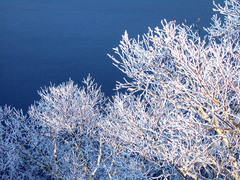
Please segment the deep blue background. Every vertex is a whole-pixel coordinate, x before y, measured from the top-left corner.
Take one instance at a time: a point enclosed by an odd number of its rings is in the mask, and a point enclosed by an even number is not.
[[[42,86],[49,86],[50,82],[57,84],[68,80],[70,76],[76,83],[81,84],[83,78],[90,73],[102,87],[103,92],[108,96],[114,93],[112,90],[115,86],[116,81],[122,80],[123,74],[116,68],[112,65],[112,61],[107,55],[107,53],[113,54],[112,48],[117,46],[125,29],[131,37],[136,37],[148,31],[148,27],[153,28],[160,25],[160,21],[165,18],[169,21],[176,17],[177,23],[182,23],[186,18],[189,24],[194,23],[200,18],[200,26],[209,26],[211,17],[214,13],[212,11],[212,0],[0,0],[0,106],[7,104],[17,108],[22,108],[25,112],[30,104],[39,99],[37,92]]]

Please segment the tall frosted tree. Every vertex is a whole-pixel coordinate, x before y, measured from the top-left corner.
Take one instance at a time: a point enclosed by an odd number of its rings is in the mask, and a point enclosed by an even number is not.
[[[116,84],[118,89],[126,88],[128,93],[121,95],[116,95],[110,106],[106,120],[106,128],[113,137],[128,144],[129,151],[138,153],[150,162],[154,162],[164,171],[169,171],[160,175],[164,177],[170,176],[170,169],[172,174],[186,178],[212,179],[216,178],[239,179],[240,161],[239,163],[240,141],[240,113],[240,92],[239,29],[240,5],[238,0],[226,0],[224,7],[215,4],[215,10],[224,15],[224,23],[214,15],[211,27],[206,29],[209,34],[203,38],[190,26],[182,25],[177,25],[175,21],[167,22],[166,20],[162,21],[162,28],[149,29],[148,33],[136,39],[129,37],[126,31],[118,48],[114,48],[115,52],[120,58],[111,57],[118,68],[129,77],[124,82]]]

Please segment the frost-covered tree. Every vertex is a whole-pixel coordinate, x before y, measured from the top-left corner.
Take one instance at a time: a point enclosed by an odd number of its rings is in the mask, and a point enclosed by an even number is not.
[[[40,175],[43,179],[47,175],[57,179],[93,179],[99,167],[102,154],[102,138],[98,126],[98,122],[101,117],[101,106],[104,101],[104,97],[99,88],[89,76],[84,82],[86,86],[79,88],[71,80],[56,87],[53,85],[48,88],[43,89],[38,93],[42,98],[29,108],[29,118],[23,116],[21,112],[15,110],[8,107],[2,108],[0,113],[1,125],[1,152],[2,160],[0,172],[8,179],[15,179],[15,176],[21,179],[36,179],[30,177],[34,174],[22,164],[28,164],[37,169],[42,171]],[[18,176],[19,173],[13,173],[20,170],[23,171],[22,176]]]
[[[23,112],[10,107],[6,106],[4,108],[0,107],[0,121],[1,125],[0,130],[0,175],[1,179],[37,179],[45,179],[50,178],[51,170],[50,164],[46,160],[47,152],[51,151],[48,139],[43,136],[39,135],[35,129],[38,125],[34,123],[24,115],[23,116]],[[39,143],[41,146],[37,147]],[[38,150],[42,147],[41,151]],[[47,175],[44,171],[48,172]]]
[[[42,89],[39,92],[41,99],[29,108],[28,117],[23,115],[22,112],[9,107],[0,108],[0,119],[1,123],[0,134],[1,141],[0,146],[0,154],[1,158],[0,167],[0,171],[2,179],[100,179],[110,179],[143,178],[147,177],[145,171],[138,167],[139,157],[134,157],[125,152],[125,147],[114,144],[108,137],[104,136],[100,127],[100,123],[102,123],[104,96],[97,84],[96,85],[89,75],[83,82],[85,85],[81,87],[75,86],[72,80],[57,86],[53,85]]]
[[[214,16],[212,26],[207,29],[209,35],[202,38],[190,26],[182,25],[177,25],[175,21],[162,21],[162,28],[149,29],[148,33],[136,39],[130,39],[126,31],[119,46],[114,49],[120,60],[110,56],[119,69],[129,77],[122,83],[118,82],[117,89],[127,88],[128,93],[123,95],[116,95],[107,112],[105,127],[111,136],[118,141],[128,144],[128,150],[138,154],[157,164],[163,173],[159,176],[168,177],[176,177],[208,179],[222,178],[231,179],[239,179],[240,163],[239,157],[240,149],[239,141],[240,135],[240,102],[240,68],[239,29],[240,5],[238,0],[225,0],[225,6],[215,5],[215,10],[226,16],[222,25],[221,20]]]
[[[102,103],[104,102],[104,97],[100,89],[89,76],[86,80],[82,81],[86,86],[79,89],[77,85],[74,85],[72,80],[71,80],[56,87],[51,85],[49,88],[42,89],[39,93],[41,99],[32,106],[30,108],[29,112],[30,118],[38,122],[41,126],[40,132],[43,134],[48,135],[52,142],[53,149],[52,153],[54,166],[52,166],[55,174],[59,174],[63,178],[85,178],[89,179],[94,178],[96,172],[99,166],[101,154],[102,143],[98,128],[98,122],[101,116],[100,112]]]

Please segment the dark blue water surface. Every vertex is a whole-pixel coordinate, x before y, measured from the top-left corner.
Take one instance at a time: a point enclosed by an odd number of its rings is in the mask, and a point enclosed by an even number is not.
[[[199,17],[201,26],[209,26],[211,17],[214,13],[212,11],[212,0],[0,0],[0,106],[7,104],[17,108],[22,108],[25,112],[29,105],[33,104],[34,100],[40,100],[37,91],[44,86],[48,86],[51,82],[57,84],[66,81],[71,77],[76,83],[80,84],[83,78],[90,73],[95,79],[98,84],[102,85],[102,90],[108,96],[112,95],[116,80],[122,80],[123,74],[116,68],[112,65],[112,61],[107,55],[107,53],[113,54],[112,48],[118,45],[124,30],[127,30],[131,37],[136,37],[148,31],[148,27],[153,28],[160,25],[160,21],[165,18],[169,21],[176,18],[177,23],[182,23],[186,18],[189,24],[196,22]]]

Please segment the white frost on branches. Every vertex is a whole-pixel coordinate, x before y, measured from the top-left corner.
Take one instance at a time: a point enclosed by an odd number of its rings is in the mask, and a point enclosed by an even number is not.
[[[101,92],[99,87],[93,82],[89,76],[83,83],[86,84],[86,87],[78,88],[78,86],[73,84],[73,81],[71,80],[56,87],[51,85],[49,88],[42,89],[39,93],[41,100],[31,107],[29,113],[31,117],[35,119],[40,120],[48,127],[53,128],[56,132],[63,131],[71,132],[76,129],[81,128],[83,124],[87,128],[94,127],[99,118],[100,106],[103,102],[103,95]]]
[[[240,60],[239,34],[240,18],[240,0],[225,0],[225,5],[221,6],[214,3],[215,11],[225,16],[223,22],[217,16],[213,16],[211,27],[204,29],[209,33],[204,38],[200,37],[198,32],[193,27],[185,25],[177,25],[175,20],[168,22],[163,19],[161,28],[149,29],[148,33],[136,39],[130,38],[126,30],[118,47],[114,48],[117,58],[109,55],[113,60],[115,66],[128,76],[126,80],[117,83],[117,89],[126,89],[125,93],[117,93],[111,98],[106,99],[100,89],[89,76],[83,82],[85,86],[79,87],[71,80],[58,86],[52,85],[39,91],[41,99],[31,106],[28,112],[29,116],[24,116],[22,112],[6,106],[0,109],[0,120],[1,124],[0,133],[0,175],[5,179],[44,179],[48,178],[57,179],[179,179],[239,179],[240,168]]]
[[[224,2],[225,4],[223,8],[221,5],[214,3],[215,8],[213,10],[220,13],[220,14],[224,15],[224,22],[222,23],[220,18],[218,18],[215,14],[212,18],[213,23],[212,23],[210,28],[206,28],[206,29],[208,32],[210,37],[215,37],[220,38],[225,37],[230,38],[231,36],[236,39],[240,38],[239,37],[240,29],[240,15],[239,17],[240,11],[240,4],[239,0],[225,0]]]
[[[125,142],[130,142],[129,147],[133,152],[137,152],[162,167],[166,163],[184,178],[191,177],[195,179],[200,178],[239,178],[239,169],[240,163],[239,158],[240,118],[239,114],[240,88],[239,33],[239,25],[240,7],[238,1],[231,0],[226,2],[225,8],[215,4],[218,11],[226,16],[224,23],[221,27],[220,21],[213,18],[214,22],[219,25],[208,29],[210,36],[201,39],[197,32],[193,31],[191,27],[184,25],[176,25],[175,21],[167,22],[166,20],[162,21],[162,29],[155,28],[137,39],[130,39],[126,31],[119,46],[114,49],[120,60],[110,56],[114,61],[115,65],[132,80],[117,84],[118,89],[126,88],[131,96],[115,96],[113,103],[113,109],[109,111],[107,127],[114,136],[120,138]],[[133,93],[140,93],[139,97],[134,98]]]

